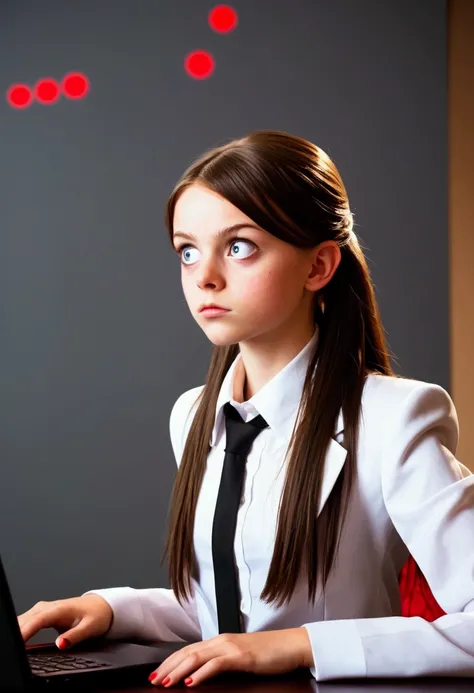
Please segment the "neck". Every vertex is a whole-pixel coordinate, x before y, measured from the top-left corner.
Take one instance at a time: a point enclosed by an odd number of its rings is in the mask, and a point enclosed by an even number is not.
[[[315,327],[313,323],[302,326],[296,330],[283,330],[280,335],[274,333],[262,335],[239,344],[242,364],[241,387],[234,394],[235,401],[246,401],[254,395],[295,357],[308,343],[314,335]]]

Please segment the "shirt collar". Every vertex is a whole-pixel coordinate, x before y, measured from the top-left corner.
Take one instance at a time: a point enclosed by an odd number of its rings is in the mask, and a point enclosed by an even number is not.
[[[318,327],[313,336],[303,349],[250,399],[242,403],[237,402],[233,399],[234,389],[239,387],[244,374],[243,365],[240,352],[236,357],[226,374],[221,386],[216,405],[215,421],[210,442],[211,446],[216,446],[222,438],[225,428],[223,408],[228,401],[235,407],[246,422],[259,414],[263,416],[272,431],[282,443],[288,444],[295,424],[307,369],[318,340]]]

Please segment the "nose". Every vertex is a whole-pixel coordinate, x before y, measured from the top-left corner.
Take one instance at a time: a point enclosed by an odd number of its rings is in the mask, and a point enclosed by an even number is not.
[[[201,289],[209,289],[207,288],[219,289],[223,288],[225,281],[219,264],[213,259],[212,255],[210,255],[206,258],[204,254],[199,262],[199,266],[196,278],[197,286]]]

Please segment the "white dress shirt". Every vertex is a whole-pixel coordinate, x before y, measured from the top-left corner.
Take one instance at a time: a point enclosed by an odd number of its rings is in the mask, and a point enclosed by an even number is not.
[[[301,578],[289,603],[279,608],[260,600],[273,551],[278,507],[285,477],[285,455],[294,425],[308,363],[317,341],[317,332],[301,352],[247,402],[240,402],[244,377],[240,354],[234,361],[222,383],[218,399],[209,455],[196,509],[194,539],[199,581],[192,579],[193,597],[181,607],[170,588],[135,589],[130,587],[90,590],[104,598],[112,607],[115,617],[106,638],[138,638],[153,641],[198,641],[218,635],[218,625],[212,553],[212,524],[225,453],[224,403],[230,401],[246,422],[260,413],[270,425],[258,435],[248,456],[241,504],[238,511],[234,545],[240,590],[243,630],[249,632],[306,626],[315,660],[311,671],[316,680],[373,676],[411,676],[437,674],[474,675],[474,476],[454,458],[458,433],[456,413],[449,395],[439,386],[413,380],[377,375],[369,375],[364,389],[355,478],[337,561],[323,594],[319,586],[314,604],[308,601],[306,580]],[[427,578],[436,600],[448,614],[431,624],[419,618],[401,619],[398,575],[410,552]],[[178,466],[202,385],[181,395],[172,409],[170,420],[171,442]],[[342,444],[343,420],[341,413],[327,452],[318,513],[322,509],[345,462],[346,451]]]

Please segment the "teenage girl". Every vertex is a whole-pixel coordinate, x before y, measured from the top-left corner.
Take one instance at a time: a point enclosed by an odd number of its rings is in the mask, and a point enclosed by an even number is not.
[[[88,592],[77,598],[39,603],[18,618],[25,642],[43,627],[56,627],[59,647],[95,636],[192,643],[170,656],[154,673],[152,683],[171,687],[184,680],[191,688],[219,673],[233,669],[270,675],[308,666],[318,681],[336,678],[474,674],[474,476],[454,458],[459,430],[454,406],[446,391],[434,384],[398,377],[393,374],[369,271],[354,229],[348,196],[336,166],[322,149],[307,140],[281,132],[259,131],[209,151],[189,167],[169,197],[166,216],[171,241],[180,260],[183,291],[191,313],[214,347],[206,383],[181,395],[171,411],[170,430],[178,471],[172,497],[167,546],[171,589],[119,587]],[[226,450],[225,404],[230,403],[246,423],[259,415],[267,422],[248,453],[234,544],[243,632],[219,633],[212,542],[213,521]],[[402,617],[398,578],[410,555],[415,560],[444,613],[434,621]]]

